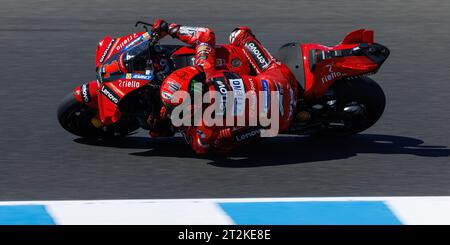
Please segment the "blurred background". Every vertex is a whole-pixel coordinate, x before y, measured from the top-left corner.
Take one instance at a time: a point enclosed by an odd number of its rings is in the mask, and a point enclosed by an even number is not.
[[[267,1],[135,1],[103,0],[99,1],[13,0],[0,0],[0,67],[2,76],[0,83],[0,200],[29,200],[163,198],[331,196],[450,195],[450,163],[449,159],[450,133],[450,60],[449,56],[450,40],[450,1],[413,1]],[[391,55],[378,73],[373,77],[384,89],[387,99],[387,106],[384,114],[377,124],[362,134],[342,141],[323,141],[300,137],[277,137],[240,150],[225,158],[218,157],[200,158],[194,155],[181,138],[159,140],[147,138],[146,132],[141,132],[123,141],[109,144],[82,140],[64,131],[56,121],[56,108],[63,97],[78,85],[95,78],[94,59],[97,42],[107,35],[115,37],[138,31],[133,25],[137,19],[151,23],[157,17],[181,24],[212,27],[215,31],[219,42],[227,42],[229,33],[239,24],[250,27],[265,46],[273,52],[287,42],[313,42],[329,45],[337,44],[350,31],[361,28],[375,29],[375,40],[391,49]],[[177,43],[168,37],[163,43]]]

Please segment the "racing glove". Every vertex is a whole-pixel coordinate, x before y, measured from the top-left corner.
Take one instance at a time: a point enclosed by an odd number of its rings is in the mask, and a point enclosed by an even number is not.
[[[154,21],[153,26],[151,30],[154,33],[158,33],[160,37],[161,38],[162,38],[168,34],[169,26],[169,24],[165,21],[159,18]]]
[[[152,32],[157,33],[160,37],[161,38],[165,37],[168,33],[171,37],[176,38],[177,36],[177,32],[179,29],[179,25],[172,23],[170,24],[164,20],[158,18],[154,21],[152,29]]]

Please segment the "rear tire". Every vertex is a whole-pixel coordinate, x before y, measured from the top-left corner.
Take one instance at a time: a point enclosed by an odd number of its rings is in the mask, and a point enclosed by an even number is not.
[[[350,118],[343,118],[349,122],[346,126],[336,127],[328,127],[315,134],[318,136],[325,136],[338,137],[349,136],[363,131],[374,125],[380,118],[384,111],[386,100],[385,95],[381,87],[373,80],[367,77],[359,77],[351,79],[343,79],[339,81],[334,85],[334,89],[337,101],[338,110],[344,111],[342,109],[350,104],[359,104],[363,109],[363,114],[359,114]]]
[[[128,118],[122,118],[117,122],[102,128],[97,128],[91,123],[91,119],[98,114],[97,110],[81,103],[77,101],[72,92],[64,97],[58,108],[57,113],[58,120],[61,126],[67,131],[78,136],[88,138],[97,138],[110,139],[123,137],[138,129],[139,127],[136,120]]]

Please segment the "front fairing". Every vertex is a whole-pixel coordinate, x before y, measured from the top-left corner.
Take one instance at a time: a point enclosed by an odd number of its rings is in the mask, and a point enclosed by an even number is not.
[[[100,65],[114,55],[138,44],[142,41],[145,40],[151,36],[151,32],[138,32],[136,33],[130,34],[122,37],[114,38],[107,36],[103,39],[99,41],[96,51],[96,69],[98,69]]]
[[[149,43],[148,39],[143,41],[135,44],[129,48],[125,48],[118,52],[114,54],[101,64],[97,70],[97,78],[100,83],[113,81],[123,77],[125,73],[134,72],[141,73],[145,71],[147,75],[152,74],[152,68],[147,66],[147,61],[150,60],[149,53]],[[115,68],[111,67],[115,64]]]
[[[97,67],[98,95],[98,102],[99,116],[103,124],[108,125],[116,122],[122,115],[118,108],[121,101],[127,94],[144,86],[153,81],[154,77],[151,69],[136,71],[134,63],[145,63],[144,59],[148,57],[148,50],[150,37],[151,33],[146,32],[139,35],[133,34],[117,40],[111,47],[112,51],[102,63]]]

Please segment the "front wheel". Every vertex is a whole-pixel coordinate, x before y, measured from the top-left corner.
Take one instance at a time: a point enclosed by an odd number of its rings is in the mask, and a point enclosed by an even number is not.
[[[384,92],[380,86],[373,80],[367,77],[358,77],[351,79],[349,78],[338,81],[334,86],[334,90],[337,101],[336,102],[336,113],[330,121],[325,124],[323,129],[316,134],[318,136],[347,136],[355,134],[368,129],[378,121],[384,111],[386,101]]]
[[[71,92],[63,99],[58,108],[57,115],[60,125],[67,131],[75,135],[87,138],[99,138],[108,139],[126,136],[139,128],[138,123],[132,119],[124,117],[114,124],[98,128],[94,126],[91,120],[97,115],[98,111],[77,101]]]

